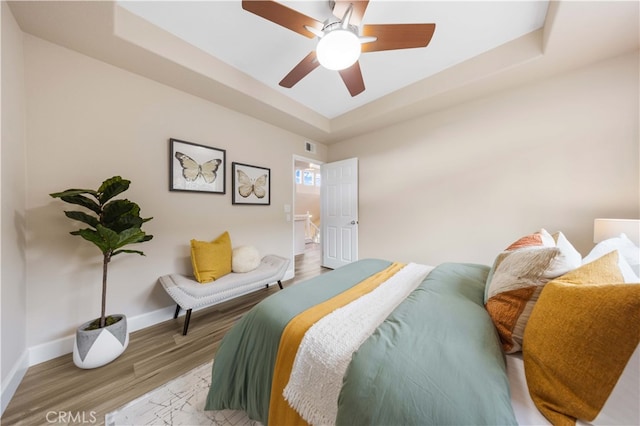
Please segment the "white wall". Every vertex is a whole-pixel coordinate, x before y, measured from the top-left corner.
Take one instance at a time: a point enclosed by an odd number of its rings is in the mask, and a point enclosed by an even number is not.
[[[1,319],[0,380],[2,387],[0,413],[4,410],[25,372],[28,365],[26,354],[26,291],[25,230],[25,192],[26,184],[25,151],[25,96],[23,60],[23,36],[5,1],[1,5],[1,65],[1,157],[0,176],[1,208],[0,212],[1,232],[0,265],[0,307]]]
[[[550,231],[562,230],[584,256],[592,246],[593,220],[598,217],[640,218],[639,163],[639,101],[638,56],[637,52],[512,90],[496,94],[330,146],[330,161],[359,157],[360,258],[375,257],[435,264],[445,261],[465,261],[491,264],[496,254],[519,236],[543,227]]]
[[[94,246],[69,232],[82,226],[64,217],[63,210],[74,207],[48,197],[50,193],[74,187],[97,188],[104,178],[119,174],[133,182],[125,196],[140,204],[142,217],[154,216],[142,229],[155,236],[153,240],[137,247],[147,256],[123,255],[113,258],[109,268],[107,312],[126,314],[129,318],[143,316],[174,305],[156,281],[159,276],[173,272],[190,273],[189,239],[212,240],[227,229],[234,245],[251,244],[262,252],[292,257],[292,222],[286,222],[283,206],[292,203],[292,155],[304,154],[304,136],[296,135],[29,35],[25,35],[25,64],[27,95],[27,213],[28,235],[27,264],[27,347],[38,348],[63,338],[64,347],[70,349],[68,336],[83,322],[100,315],[101,254]],[[226,195],[168,191],[169,137],[227,150]],[[231,161],[271,168],[271,206],[235,206],[231,204]],[[326,157],[326,147],[318,143],[318,161]],[[171,318],[170,309],[165,312],[165,318]]]

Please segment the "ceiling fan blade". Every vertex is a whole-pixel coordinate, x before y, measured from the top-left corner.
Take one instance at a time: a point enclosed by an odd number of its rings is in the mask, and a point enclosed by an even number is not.
[[[364,83],[358,60],[351,67],[338,71],[351,95],[353,97],[363,92],[365,89]]]
[[[333,14],[340,19],[342,19],[346,12],[350,4],[353,4],[353,10],[351,18],[349,23],[353,25],[360,26],[365,12],[369,2],[369,0],[336,0],[333,10]]]
[[[323,26],[321,22],[316,20],[293,9],[291,9],[275,1],[270,0],[266,1],[262,0],[242,0],[242,8],[245,10],[284,27],[309,38],[316,37],[313,33],[304,27],[307,26],[322,30]]]
[[[320,65],[316,58],[316,51],[312,51],[301,61],[280,81],[279,85],[286,88],[291,88],[303,78]]]
[[[436,25],[432,23],[427,24],[387,24],[363,25],[362,32],[362,36],[372,36],[377,37],[377,41],[369,43],[362,44],[362,52],[369,52],[400,49],[426,47],[431,40],[435,30]]]

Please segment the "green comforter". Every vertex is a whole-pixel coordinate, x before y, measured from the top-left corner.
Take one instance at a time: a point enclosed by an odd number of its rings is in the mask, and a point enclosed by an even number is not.
[[[446,263],[435,268],[417,289],[409,295],[363,344],[355,354],[345,376],[339,400],[337,424],[407,425],[480,424],[516,424],[510,401],[508,384],[503,357],[495,330],[483,306],[484,285],[489,268],[481,265]],[[271,381],[281,333],[288,322],[299,313],[330,298],[390,265],[388,261],[369,259],[359,261],[279,292],[259,303],[236,324],[224,338],[216,354],[212,374],[212,382],[205,406],[205,410],[232,409],[245,410],[251,418],[266,424],[268,417]]]

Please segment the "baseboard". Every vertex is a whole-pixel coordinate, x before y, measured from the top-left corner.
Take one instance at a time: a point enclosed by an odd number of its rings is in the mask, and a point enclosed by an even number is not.
[[[1,417],[15,393],[22,380],[24,377],[29,366],[29,356],[28,351],[25,351],[18,361],[15,364],[7,376],[7,379],[2,381],[2,386],[0,396],[0,415]]]
[[[176,306],[173,305],[163,308],[147,313],[136,316],[131,318],[127,317],[129,331],[132,332],[143,329],[150,326],[154,325],[167,320],[172,319],[175,311],[175,307]]]
[[[8,376],[8,379],[2,383],[2,392],[0,396],[0,416],[1,416],[17,389],[28,369],[30,367],[73,352],[74,335],[70,335],[56,340],[33,346],[28,348],[20,359],[14,366]],[[159,323],[173,318],[175,311],[174,305],[167,307],[133,317],[127,317],[129,331],[133,332]],[[281,281],[286,281],[293,278],[295,274],[293,269],[288,269]],[[183,310],[180,315],[185,315]],[[207,306],[200,308],[203,309],[207,308]]]
[[[2,415],[17,390],[29,367],[48,361],[52,359],[72,353],[73,349],[74,336],[70,335],[55,340],[27,348],[27,349],[13,367],[2,384],[0,396],[0,417]],[[173,305],[133,317],[127,317],[129,331],[132,332],[148,327],[173,318],[175,311],[175,307]],[[295,273],[293,268],[286,271],[282,281],[286,281],[294,278]],[[183,310],[180,315],[185,315]]]
[[[29,367],[58,357],[73,352],[74,335],[70,335],[65,337],[48,342],[33,346],[28,348],[29,358]]]
[[[73,349],[74,335],[70,335],[53,341],[30,347],[28,350],[28,365],[31,366],[68,354],[72,353]],[[173,318],[175,308],[172,306],[163,308],[133,317],[127,317],[129,332],[133,332],[156,324],[169,319]]]
[[[73,349],[74,336],[70,335],[53,341],[30,347],[24,353],[9,373],[6,380],[2,380],[2,387],[0,397],[0,416],[2,415],[11,400],[24,377],[29,367],[62,356],[72,353]],[[145,328],[163,321],[173,318],[174,310],[173,306],[164,308],[130,318],[128,316],[128,328],[130,332]]]
[[[28,366],[32,366],[55,358],[61,356],[72,353],[73,349],[74,336],[70,335],[65,337],[28,348]],[[127,317],[129,331],[133,332],[159,323],[173,318],[175,307],[173,305],[133,317]],[[294,270],[289,268],[281,281],[285,281],[294,278]],[[185,313],[181,312],[182,316]]]

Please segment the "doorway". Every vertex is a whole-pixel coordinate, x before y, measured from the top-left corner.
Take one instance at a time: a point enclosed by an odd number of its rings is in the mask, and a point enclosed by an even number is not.
[[[323,162],[298,156],[294,156],[293,176],[294,182],[293,213],[294,239],[293,248],[296,270],[303,268],[307,270],[320,268],[321,262],[321,243],[320,239],[321,213],[321,172],[320,167]]]

